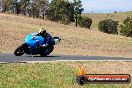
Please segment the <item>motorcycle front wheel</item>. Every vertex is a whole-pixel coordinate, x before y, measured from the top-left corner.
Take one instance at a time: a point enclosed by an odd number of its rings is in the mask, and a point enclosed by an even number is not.
[[[24,45],[19,46],[16,50],[15,49],[14,55],[19,56],[23,55],[25,53],[24,50]]]

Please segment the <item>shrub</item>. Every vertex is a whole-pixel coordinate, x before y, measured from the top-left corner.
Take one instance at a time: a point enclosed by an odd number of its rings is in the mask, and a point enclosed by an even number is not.
[[[83,16],[85,17],[80,17],[78,21],[79,26],[86,28],[89,28],[89,30],[92,23],[92,19],[88,17]]]
[[[99,22],[98,27],[99,30],[105,33],[112,34],[117,34],[118,21],[114,21],[111,19],[105,19],[107,20],[103,20]]]
[[[120,26],[120,31],[121,35],[129,37],[132,37],[132,18],[128,17],[125,19],[124,18],[123,24],[120,25],[119,28]]]

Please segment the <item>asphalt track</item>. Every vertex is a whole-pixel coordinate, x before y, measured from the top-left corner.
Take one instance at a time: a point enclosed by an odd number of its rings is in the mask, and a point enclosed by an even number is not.
[[[0,63],[21,63],[36,62],[40,62],[55,61],[92,61],[90,60],[95,61],[132,61],[132,58],[115,57],[111,57],[99,56],[86,56],[72,55],[54,55],[52,54],[46,57],[42,57],[35,55],[37,56],[26,55],[26,54],[22,56],[15,56],[14,54],[8,53],[0,53]]]

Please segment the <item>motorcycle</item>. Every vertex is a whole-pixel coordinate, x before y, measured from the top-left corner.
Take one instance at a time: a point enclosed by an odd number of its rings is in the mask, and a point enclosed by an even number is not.
[[[48,45],[47,47],[42,47],[42,44],[43,46],[45,39],[41,36],[36,34],[39,34],[37,33],[32,33],[28,35],[25,37],[25,43],[19,46],[14,52],[14,53],[16,56],[20,56],[24,54],[25,53],[31,55],[35,55],[40,54],[40,56],[44,56],[43,57],[48,55],[53,51],[54,47],[55,44],[59,43],[61,39],[59,38],[61,37],[51,37],[50,39],[46,40],[48,42],[45,42],[49,44]]]

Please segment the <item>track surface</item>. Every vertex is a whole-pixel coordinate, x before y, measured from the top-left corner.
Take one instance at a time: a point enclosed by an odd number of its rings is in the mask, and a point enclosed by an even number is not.
[[[13,54],[9,54],[3,53],[5,54],[1,53],[0,56],[0,63],[14,63],[16,62],[18,63],[22,63],[26,62],[24,63],[29,62],[36,62],[40,61],[38,62],[54,61],[81,61],[85,60],[83,61],[89,60],[87,61],[92,60],[105,61],[103,60],[108,61],[110,60],[111,62],[111,60],[114,61],[132,61],[132,58],[128,58],[116,57],[111,57],[97,56],[80,56],[76,55],[78,56],[72,55],[52,55],[45,57],[36,56],[26,55],[20,56],[16,56]]]

